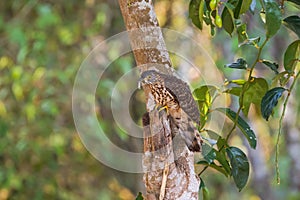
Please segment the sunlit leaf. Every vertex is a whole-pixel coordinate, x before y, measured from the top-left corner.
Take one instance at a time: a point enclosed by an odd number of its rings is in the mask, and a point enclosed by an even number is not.
[[[22,85],[18,82],[15,82],[12,86],[12,90],[15,97],[18,101],[22,100],[24,97],[23,89]]]
[[[279,29],[281,25],[282,17],[281,11],[276,1],[270,0],[264,0],[265,4],[266,22],[266,37],[269,38],[276,34]]]
[[[230,160],[230,162],[232,169],[232,174],[234,181],[236,185],[240,192],[243,188],[244,188],[248,180],[249,174],[249,164],[247,156],[245,155],[243,151],[236,147],[229,147],[225,149]]]
[[[287,27],[297,34],[298,38],[300,38],[300,17],[296,15],[292,15],[294,16],[290,16],[284,19],[283,21],[285,26]]]
[[[280,73],[278,71],[279,65],[277,63],[270,61],[266,60],[262,60],[262,63],[269,67],[269,68],[277,74]]]
[[[28,121],[30,122],[34,120],[36,116],[36,108],[34,104],[28,104],[25,106],[25,110],[26,116]]]
[[[252,2],[252,0],[241,0],[242,2],[241,8],[239,12],[240,15],[243,14],[248,10],[249,10],[250,6]]]
[[[261,102],[261,100],[268,89],[268,84],[266,80],[262,78],[252,78],[250,81],[245,84],[244,85],[243,89],[245,90],[243,98],[243,101],[240,97],[240,105],[242,106],[242,110],[245,115],[247,117],[249,110],[251,102],[259,107]]]
[[[14,66],[11,70],[11,76],[13,80],[20,80],[21,77],[23,73],[23,68],[20,66]]]
[[[228,145],[225,139],[221,137],[220,136],[217,142],[217,145],[219,152],[221,148],[222,149],[224,146],[228,146]]]
[[[226,67],[238,69],[247,69],[247,64],[246,60],[245,60],[242,58],[238,58],[237,61],[229,64],[224,65],[224,67]]]
[[[242,87],[234,87],[230,88],[223,92],[228,93],[236,96],[240,96],[242,89]]]
[[[267,92],[262,99],[261,104],[261,111],[263,118],[265,118],[268,122],[268,119],[272,112],[274,107],[277,105],[278,101],[278,99],[282,96],[283,92],[287,89],[280,87],[275,87]]]
[[[285,52],[284,57],[284,66],[285,70],[289,72],[289,73],[293,73],[298,62],[299,62],[300,58],[300,40],[296,40],[288,46]]]
[[[191,0],[189,6],[189,16],[191,19],[194,25],[200,29],[201,31],[202,29],[203,19],[204,1],[205,0]]]
[[[208,25],[210,26],[211,30],[211,36],[214,36],[215,34],[215,26],[212,20],[211,12],[208,10],[206,10],[204,15],[203,18],[204,22]]]
[[[204,126],[207,120],[207,115],[211,106],[211,104],[217,90],[218,89],[214,86],[206,85],[198,88],[193,91],[193,94],[198,104],[200,112],[200,120],[201,128]]]
[[[249,8],[251,4],[252,0],[241,0],[235,1],[237,0],[233,0],[228,3],[233,3],[231,4],[235,5],[234,14],[235,19],[241,18],[240,17],[240,15],[245,13]]]
[[[204,0],[200,0],[199,11],[198,10],[199,14],[199,17],[198,15],[199,19],[199,20],[201,28],[200,28],[202,31],[203,21],[204,9],[205,1]]]
[[[231,80],[227,83],[233,83],[239,85],[244,85],[246,81],[247,80],[241,79],[237,79],[235,80]]]
[[[239,116],[238,115],[237,125],[240,129],[248,141],[251,147],[254,149],[256,148],[257,140],[256,142],[256,137],[253,131],[250,127],[246,121]],[[235,122],[237,115],[236,113],[229,108],[217,108],[216,110],[221,112],[225,114],[226,114],[226,116],[230,118],[233,122]]]
[[[242,24],[238,26],[237,25],[238,40],[240,44],[243,43],[248,40],[248,36],[246,30],[246,24]]]

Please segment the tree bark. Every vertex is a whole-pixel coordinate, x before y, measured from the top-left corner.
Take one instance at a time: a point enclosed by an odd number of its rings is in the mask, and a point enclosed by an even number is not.
[[[153,200],[156,199],[198,199],[198,193],[200,180],[194,170],[194,155],[187,148],[179,137],[173,137],[176,135],[174,125],[164,110],[159,112],[155,109],[153,109],[154,105],[153,97],[150,92],[148,87],[144,88],[146,99],[148,112],[143,116],[144,136],[144,156],[143,160],[144,174],[144,181],[146,189],[145,199]],[[153,5],[151,0],[119,0],[121,11],[124,19],[132,49],[134,54],[137,65],[142,72],[146,70],[155,68],[162,73],[173,74],[173,70],[167,49],[155,14]]]

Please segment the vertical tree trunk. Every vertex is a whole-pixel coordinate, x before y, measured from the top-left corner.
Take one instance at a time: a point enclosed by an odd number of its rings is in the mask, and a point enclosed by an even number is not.
[[[165,111],[160,111],[152,110],[153,106],[153,100],[150,94],[149,88],[144,88],[146,99],[148,113],[144,115],[143,119],[144,131],[144,157],[143,161],[144,173],[144,181],[146,188],[145,199],[180,199],[184,200],[189,199],[198,199],[198,193],[200,181],[197,175],[194,171],[194,160],[193,153],[189,151],[187,147],[180,142],[177,142],[171,137],[175,135],[173,127],[169,120]],[[172,74],[171,62],[164,41],[161,30],[160,30],[152,2],[151,0],[119,0],[121,10],[126,26],[137,65],[143,71],[151,68],[155,68],[164,73]]]

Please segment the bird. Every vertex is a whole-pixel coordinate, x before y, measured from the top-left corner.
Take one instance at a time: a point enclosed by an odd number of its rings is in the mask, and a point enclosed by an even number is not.
[[[176,77],[171,75],[161,73],[154,70],[147,70],[142,73],[139,82],[139,86],[149,86],[151,94],[152,94],[157,108],[163,109],[166,108],[167,112],[172,118],[171,122],[175,124],[178,129],[173,132],[179,133],[184,140],[188,148],[192,151],[201,151],[201,146],[203,141],[199,133],[199,132],[194,124],[199,125],[200,121],[200,114],[198,106],[195,101],[192,94],[190,89],[187,83]]]

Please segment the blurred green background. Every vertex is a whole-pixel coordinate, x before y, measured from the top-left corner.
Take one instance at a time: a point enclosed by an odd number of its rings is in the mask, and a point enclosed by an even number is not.
[[[95,46],[107,38],[125,30],[124,24],[117,1],[83,0],[57,1],[19,0],[21,1],[0,1],[0,10],[0,142],[0,200],[11,199],[21,200],[26,199],[97,199],[101,200],[116,199],[134,199],[137,193],[144,190],[141,174],[131,174],[113,170],[97,161],[85,148],[76,131],[72,116],[72,89],[74,80],[81,63]],[[213,170],[205,172],[203,177],[213,199],[300,199],[300,162],[297,154],[300,150],[299,102],[300,92],[298,87],[292,95],[285,121],[280,152],[281,185],[276,184],[274,172],[274,150],[278,119],[281,110],[276,111],[273,118],[267,123],[262,120],[255,108],[251,108],[249,118],[250,123],[257,135],[259,142],[257,150],[250,150],[239,137],[232,137],[231,143],[242,147],[250,158],[251,168],[251,178],[243,192],[238,192],[232,181]],[[237,57],[242,56],[250,60],[253,56],[254,49],[248,47],[238,48],[237,39],[219,31],[212,39],[208,26],[201,32],[195,29],[188,18],[188,1],[184,0],[169,1],[161,0],[155,2],[155,8],[160,22],[160,26],[191,34],[196,41],[200,42],[214,60],[219,68],[224,71],[224,79],[241,78],[246,74],[222,68],[224,64],[235,61]],[[104,82],[97,91],[97,102],[99,106],[99,119],[109,108],[110,103],[107,99],[117,78],[134,66],[133,55],[126,55],[114,62],[104,78]],[[267,51],[263,52],[265,58],[275,60],[282,65],[282,55],[288,44],[297,37],[282,26],[278,35],[270,41]],[[102,125],[114,143],[134,151],[142,149],[141,144],[128,136],[117,127],[112,120],[102,121]],[[247,14],[249,32],[253,37],[264,35],[263,24],[257,17]],[[132,116],[139,123],[141,114],[145,108],[142,102],[136,106],[131,106]],[[271,82],[273,75],[269,69],[258,66],[255,76],[263,76]],[[209,66],[199,65],[200,70],[209,70]],[[233,98],[228,104],[235,106],[236,102]],[[117,49],[111,49],[108,53],[114,54]],[[172,56],[173,62],[178,65],[176,57]],[[196,63],[202,63],[202,58]]]

